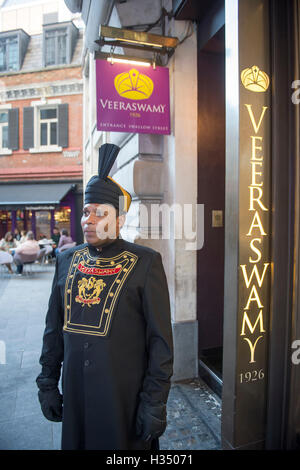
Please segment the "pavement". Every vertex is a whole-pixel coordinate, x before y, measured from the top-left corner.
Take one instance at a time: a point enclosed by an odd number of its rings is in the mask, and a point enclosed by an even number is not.
[[[36,377],[40,371],[39,361],[47,307],[54,270],[52,265],[34,265],[31,272],[20,276],[10,275],[1,267],[0,278],[0,450],[60,450],[61,424],[47,421],[42,415],[37,396]],[[160,441],[160,450],[221,450],[220,440],[221,400],[199,377],[187,381],[172,383],[168,403],[168,426]]]

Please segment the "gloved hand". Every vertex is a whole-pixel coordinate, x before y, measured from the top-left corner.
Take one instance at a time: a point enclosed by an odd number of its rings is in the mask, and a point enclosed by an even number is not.
[[[38,395],[41,406],[42,411],[46,419],[56,422],[62,422],[62,407],[63,399],[60,393],[58,388],[52,390],[44,391],[39,390]]]
[[[138,408],[137,414],[136,427],[136,431],[137,435],[141,440],[148,441],[159,437],[163,434],[165,430],[167,425],[166,416],[166,404],[156,405],[152,405],[143,401],[141,401]]]

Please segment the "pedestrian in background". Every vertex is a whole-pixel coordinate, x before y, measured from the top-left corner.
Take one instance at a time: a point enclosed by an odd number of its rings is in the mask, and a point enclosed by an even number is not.
[[[25,230],[21,230],[21,234],[20,243],[22,243],[26,241],[26,232]]]
[[[56,249],[58,246],[59,241],[60,237],[60,232],[58,227],[56,225],[53,229],[53,234],[52,232],[51,238],[54,243],[52,245],[53,250],[52,251],[52,257],[55,257],[56,255]]]
[[[18,228],[15,228],[13,234],[13,238],[18,242],[19,242],[21,238],[21,234]]]
[[[12,231],[11,233],[10,231],[6,233],[3,239],[1,239],[0,244],[0,249],[7,252],[11,252],[12,250],[13,249],[17,247],[17,243],[13,237]]]
[[[55,248],[57,247],[59,242],[60,236],[60,232],[58,227],[56,225],[53,229],[53,232],[51,237],[54,243],[53,246]]]
[[[62,229],[61,234],[59,241],[58,246],[56,250],[56,254],[62,251],[62,248],[66,249],[67,245],[70,245],[74,243],[72,237],[69,236],[68,231],[67,229]]]

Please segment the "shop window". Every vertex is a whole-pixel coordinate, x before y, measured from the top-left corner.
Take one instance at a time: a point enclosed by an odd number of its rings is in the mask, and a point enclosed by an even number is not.
[[[50,211],[44,210],[40,210],[42,211],[37,211],[35,212],[36,228],[36,239],[39,240],[40,238],[44,238],[44,236],[49,239],[51,235],[50,232],[50,226],[51,216]]]
[[[5,235],[9,230],[8,225],[9,227],[9,212],[7,211],[0,210],[0,239],[4,237]]]
[[[61,230],[64,228],[68,230],[68,231],[70,235],[70,222],[71,208],[68,206],[64,206],[57,209],[55,211],[55,216],[54,214],[55,220],[55,225],[58,226],[59,230]]]

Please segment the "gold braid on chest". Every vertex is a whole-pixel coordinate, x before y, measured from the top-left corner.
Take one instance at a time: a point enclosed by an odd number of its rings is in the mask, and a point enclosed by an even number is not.
[[[135,254],[127,251],[122,251],[116,256],[108,258],[91,256],[88,247],[81,250],[75,251],[71,262],[65,284],[64,302],[65,306],[64,311],[64,331],[68,332],[86,334],[98,336],[106,336],[109,332],[113,315],[122,289],[126,288],[126,282],[130,273],[134,268],[139,257]]]

